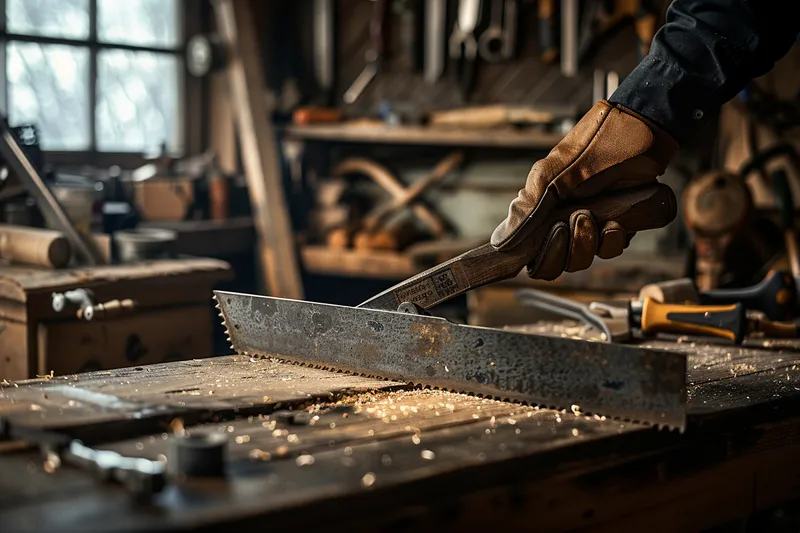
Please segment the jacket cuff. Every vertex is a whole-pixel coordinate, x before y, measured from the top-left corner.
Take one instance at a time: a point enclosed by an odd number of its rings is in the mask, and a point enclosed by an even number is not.
[[[613,104],[620,104],[648,118],[666,131],[681,145],[690,141],[708,123],[715,119],[722,104],[713,97],[714,89],[694,79],[684,70],[652,56],[646,56],[642,61],[620,85],[608,100]]]

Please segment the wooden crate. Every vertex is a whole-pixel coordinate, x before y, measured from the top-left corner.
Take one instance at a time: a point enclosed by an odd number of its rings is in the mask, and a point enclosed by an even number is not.
[[[58,271],[15,267],[0,268],[0,379],[23,379],[53,372],[57,374],[130,366],[213,355],[211,332],[213,309],[210,303],[213,285],[232,276],[228,263],[210,259],[180,259],[148,262],[134,265],[120,265]],[[79,320],[74,305],[58,313],[52,307],[53,294],[80,288],[92,289],[98,303],[116,299],[134,299],[137,307],[130,313],[89,322]]]

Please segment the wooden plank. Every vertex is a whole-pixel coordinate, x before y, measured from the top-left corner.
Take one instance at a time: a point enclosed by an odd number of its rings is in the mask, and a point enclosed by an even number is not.
[[[289,126],[284,130],[288,136],[298,139],[335,142],[422,145],[510,148],[550,150],[563,138],[563,134],[556,132],[544,132],[536,130],[522,131],[511,129],[476,130],[462,129],[437,129],[419,126],[401,126],[341,124],[321,125]]]
[[[0,406],[11,404],[29,406],[25,412],[15,412],[5,420],[11,427],[29,430],[63,430],[73,434],[82,433],[97,439],[108,438],[106,434],[90,429],[94,426],[114,422],[127,423],[127,431],[141,434],[144,428],[152,428],[177,416],[185,417],[187,423],[223,413],[267,412],[284,407],[291,401],[297,406],[321,397],[336,397],[343,392],[398,387],[398,383],[357,377],[280,363],[267,359],[251,359],[245,356],[227,356],[86,373],[78,375],[57,376],[47,380],[31,380],[10,385],[0,385]]]
[[[251,3],[228,0],[217,0],[215,4],[219,31],[228,48],[228,81],[253,213],[259,240],[259,253],[264,273],[264,281],[273,296],[302,299],[303,290],[296,247],[283,186],[281,168],[277,152],[275,136],[269,120],[270,112],[267,108],[264,96],[265,87],[259,48],[261,40],[255,30]]]
[[[321,246],[308,245],[302,248],[301,253],[304,266],[309,272],[317,274],[359,277],[371,277],[381,279],[404,279],[410,277],[420,271],[415,266],[410,256],[402,253],[387,251],[372,251],[337,249]]]
[[[209,97],[210,111],[209,145],[215,152],[220,171],[228,175],[233,175],[239,172],[238,155],[236,144],[236,135],[230,96],[227,85],[226,72],[214,72],[209,75],[210,83]]]
[[[218,274],[229,270],[229,265],[223,261],[204,258],[186,258],[184,259],[154,260],[135,264],[117,265],[105,265],[97,267],[56,270],[27,267],[0,267],[0,297],[17,301],[25,302],[25,292],[48,292],[97,283],[106,283],[125,280],[134,280],[150,278],[165,277],[194,273],[211,272]]]
[[[794,340],[795,346],[782,349],[769,349],[721,344],[705,344],[690,340],[678,343],[661,340],[651,340],[640,343],[642,347],[662,349],[684,353],[690,356],[689,382],[692,386],[748,375],[781,369],[788,369],[787,373],[793,373],[800,370],[800,341]]]

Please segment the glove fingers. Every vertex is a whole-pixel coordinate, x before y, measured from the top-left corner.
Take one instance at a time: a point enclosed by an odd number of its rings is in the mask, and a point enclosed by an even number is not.
[[[566,266],[570,249],[570,229],[566,223],[561,222],[554,225],[551,229],[546,242],[541,252],[535,261],[529,264],[527,269],[528,277],[550,281],[554,280],[562,274]]]
[[[622,226],[616,222],[610,221],[604,227],[600,235],[600,242],[597,253],[597,256],[603,259],[610,259],[621,255],[629,242],[628,236]]]
[[[587,210],[578,210],[571,215],[570,219],[571,237],[569,258],[566,270],[568,272],[574,272],[584,270],[590,267],[597,252],[598,248],[598,235],[597,226],[591,213]]]

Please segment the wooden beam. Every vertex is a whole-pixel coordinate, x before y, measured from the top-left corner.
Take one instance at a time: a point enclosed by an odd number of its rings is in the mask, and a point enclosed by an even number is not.
[[[234,174],[239,171],[237,157],[236,138],[235,127],[228,89],[227,71],[210,73],[210,100],[209,104],[210,112],[209,144],[216,154],[219,167],[221,171],[227,174]]]
[[[264,281],[270,295],[302,300],[303,290],[295,241],[282,182],[282,176],[275,138],[264,96],[264,82],[258,36],[255,30],[251,2],[227,0],[214,0],[218,30],[228,49],[227,75],[232,105],[258,238],[259,252]]]

